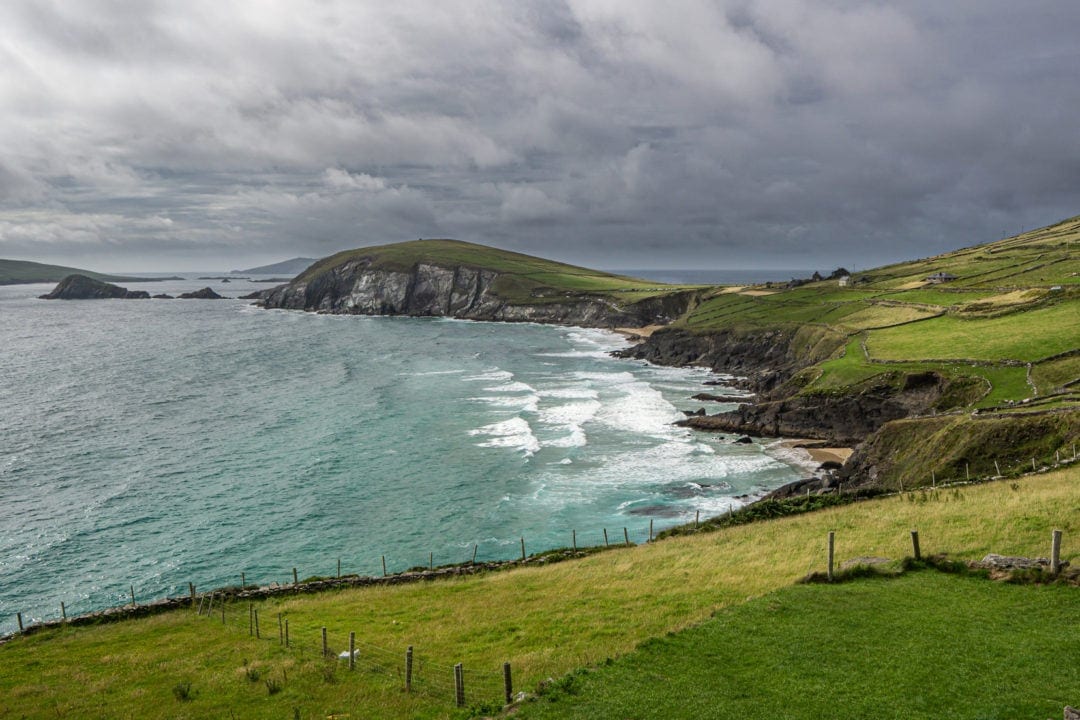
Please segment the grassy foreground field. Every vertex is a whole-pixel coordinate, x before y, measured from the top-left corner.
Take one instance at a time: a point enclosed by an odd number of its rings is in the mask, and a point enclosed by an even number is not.
[[[645,643],[630,655],[596,669],[567,676],[537,700],[524,705],[517,717],[530,720],[537,718],[709,718],[739,720],[846,718],[1058,718],[1064,706],[1076,703],[1080,693],[1080,592],[1068,586],[1025,587],[923,570],[893,579],[865,579],[839,585],[800,585],[722,611],[701,626]]]
[[[642,642],[702,623],[715,613],[751,602],[747,613],[762,613],[760,600],[824,565],[827,532],[836,531],[838,559],[875,555],[898,559],[910,554],[909,529],[919,528],[924,554],[943,552],[965,560],[991,553],[1034,556],[1048,554],[1051,529],[1064,530],[1063,560],[1080,561],[1080,466],[1017,481],[881,499],[800,516],[676,538],[644,546],[613,550],[571,562],[513,570],[465,579],[287,597],[254,604],[260,615],[262,640],[250,637],[248,607],[243,603],[226,607],[227,622],[185,611],[115,624],[44,631],[0,645],[0,717],[267,718],[298,717],[456,717],[452,702],[452,665],[464,663],[468,704],[499,701],[502,662],[512,663],[515,689],[533,690],[541,681],[633,652]],[[942,585],[940,602],[933,601],[937,580],[919,578],[894,582],[898,593],[911,586],[913,606],[922,607],[928,627],[951,624],[953,591]],[[349,631],[358,633],[358,670],[320,658],[322,626],[334,651],[345,650]],[[1025,586],[1003,600],[1023,613],[1059,596]],[[405,647],[415,646],[417,681],[413,694],[402,693]],[[1033,675],[1058,673],[1058,660],[1033,653],[1023,656]],[[970,647],[972,669],[996,662],[997,646],[975,643]],[[788,590],[774,602],[796,605],[803,593],[862,592],[831,587]],[[928,689],[920,703],[946,716],[949,697]],[[279,645],[277,614],[289,622],[292,648]],[[848,624],[844,636],[878,632],[881,626]],[[785,665],[755,668],[749,661],[745,671],[766,675],[786,672]],[[743,685],[748,704],[757,696],[754,685]],[[791,642],[796,644],[804,631],[792,624]],[[1056,591],[1077,596],[1075,587]]]

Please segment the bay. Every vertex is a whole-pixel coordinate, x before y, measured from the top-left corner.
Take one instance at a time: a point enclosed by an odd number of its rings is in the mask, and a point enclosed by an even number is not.
[[[711,375],[707,370],[663,368],[608,356],[626,340],[606,331],[528,324],[501,324],[432,319],[332,316],[258,309],[243,300],[40,301],[51,285],[0,287],[0,633],[13,631],[16,611],[27,621],[58,617],[61,600],[72,614],[124,603],[131,584],[140,600],[186,593],[188,581],[206,588],[238,583],[243,571],[249,583],[290,582],[293,566],[304,577],[337,572],[381,575],[383,555],[391,572],[422,565],[468,561],[516,557],[523,536],[529,553],[569,545],[573,529],[580,545],[601,544],[605,527],[615,540],[646,541],[650,519],[660,528],[719,513],[800,476],[800,469],[770,441],[741,445],[673,426]],[[258,285],[190,280],[127,286],[173,294],[209,284],[223,294],[238,294]]]

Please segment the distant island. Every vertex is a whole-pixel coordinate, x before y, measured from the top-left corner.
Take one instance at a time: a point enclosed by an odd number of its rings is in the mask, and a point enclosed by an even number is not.
[[[0,285],[26,284],[58,282],[70,275],[78,275],[106,282],[153,282],[184,279],[179,277],[141,277],[105,274],[81,269],[18,260],[0,259]]]
[[[272,264],[246,269],[229,271],[231,275],[246,274],[280,274],[292,277],[297,275],[305,270],[318,260],[315,258],[298,257]]]

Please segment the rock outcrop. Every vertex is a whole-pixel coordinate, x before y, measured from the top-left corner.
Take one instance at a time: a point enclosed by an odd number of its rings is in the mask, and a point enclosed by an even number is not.
[[[147,299],[151,297],[147,291],[130,291],[125,288],[78,274],[73,274],[62,279],[50,293],[38,297],[42,299],[60,299],[64,300],[85,299]]]
[[[508,293],[500,291],[500,273],[490,269],[419,262],[406,271],[371,267],[372,258],[358,258],[332,267],[312,276],[303,276],[286,285],[266,291],[260,303],[263,307],[295,309],[337,314],[441,316],[490,321],[525,321],[599,327],[636,326],[670,322],[684,312],[697,296],[696,292],[680,292],[623,304],[604,294],[536,289],[524,300],[510,298]]]
[[[203,288],[192,292],[183,293],[178,296],[179,299],[226,299],[208,287]]]

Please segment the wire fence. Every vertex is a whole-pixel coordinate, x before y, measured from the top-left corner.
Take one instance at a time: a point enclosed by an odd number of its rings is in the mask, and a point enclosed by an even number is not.
[[[326,682],[348,682],[350,677],[379,682],[406,692],[419,694],[459,706],[509,703],[514,694],[509,663],[494,669],[466,667],[409,646],[394,650],[365,641],[354,632],[345,633],[329,631],[325,626],[314,630],[309,617],[299,622],[287,612],[267,614],[265,607],[216,591],[197,596],[194,606],[195,615],[203,622],[217,624],[238,635],[246,634],[255,642],[276,645],[300,661],[312,660]],[[265,682],[269,692],[275,693],[289,682],[286,670],[270,671],[263,677],[262,670],[252,665],[248,671],[249,680]]]

